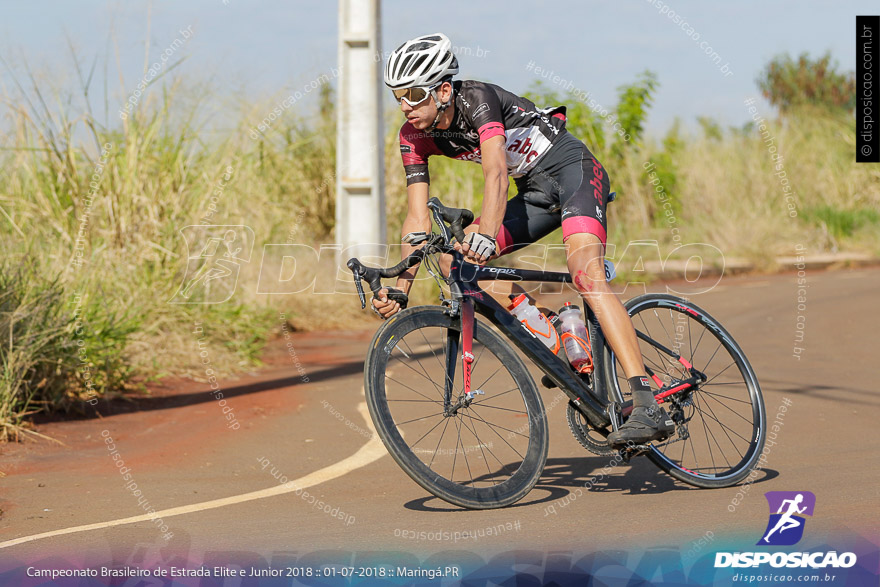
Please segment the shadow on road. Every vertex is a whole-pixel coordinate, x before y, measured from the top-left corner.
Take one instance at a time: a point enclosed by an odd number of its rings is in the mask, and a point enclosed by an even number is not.
[[[529,495],[509,508],[526,507],[544,503],[556,502],[556,507],[564,507],[573,502],[585,492],[590,493],[618,492],[631,495],[660,494],[672,491],[691,491],[700,489],[677,481],[659,469],[646,458],[637,458],[628,465],[621,465],[603,471],[610,461],[604,457],[573,457],[569,458],[552,458],[548,460],[540,480]],[[468,511],[431,496],[408,501],[404,506],[410,510],[428,512]],[[752,483],[759,484],[779,477],[779,472],[772,469],[762,469]]]
[[[868,406],[875,406],[880,405],[880,395],[876,390],[855,388],[844,386],[842,381],[837,384],[829,385],[814,383],[798,384],[790,380],[776,379],[762,377],[760,379],[762,390],[787,393],[797,396],[805,395],[821,399],[837,402],[845,401],[849,403]],[[771,406],[766,406],[769,414]],[[769,402],[765,396],[765,405]]]
[[[217,397],[213,395],[217,390],[211,390],[209,386],[199,391],[163,396],[130,396],[108,400],[101,400],[96,408],[89,408],[87,412],[79,417],[46,416],[35,418],[35,422],[40,423],[62,420],[93,419],[122,414],[176,408],[217,401]],[[307,383],[315,383],[348,376],[363,372],[364,366],[363,360],[342,363],[317,371],[309,371],[305,376],[299,375],[284,377],[229,387],[218,388],[226,399],[260,392],[293,387],[304,383],[303,378],[307,377]],[[200,383],[192,382],[187,386],[206,385]]]

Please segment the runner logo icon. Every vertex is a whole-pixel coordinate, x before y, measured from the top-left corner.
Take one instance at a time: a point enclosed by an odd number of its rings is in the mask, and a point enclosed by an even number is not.
[[[179,288],[169,303],[182,304],[209,304],[225,302],[231,298],[235,290],[242,264],[249,263],[254,241],[254,234],[252,228],[242,225],[190,225],[180,230],[187,248],[187,261],[186,272]]]
[[[800,541],[803,535],[806,520],[804,516],[813,516],[816,498],[812,492],[806,491],[772,491],[764,494],[769,503],[770,513],[767,527],[761,539],[756,545],[769,545],[782,546],[793,545]]]

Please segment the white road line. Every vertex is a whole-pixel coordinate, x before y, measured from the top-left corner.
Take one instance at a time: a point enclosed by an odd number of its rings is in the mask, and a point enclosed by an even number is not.
[[[376,433],[365,402],[358,404],[358,411],[364,418],[368,427],[373,433],[371,439],[354,454],[343,460],[283,485],[278,485],[265,489],[234,496],[159,511],[154,513],[62,529],[19,538],[0,543],[0,549],[51,537],[152,520],[156,518],[165,518],[208,510],[284,494],[311,487],[342,476],[356,469],[367,465],[386,455],[387,451]]]

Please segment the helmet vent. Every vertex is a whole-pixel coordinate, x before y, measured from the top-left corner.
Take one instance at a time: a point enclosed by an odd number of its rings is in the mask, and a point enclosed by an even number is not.
[[[412,45],[408,48],[407,52],[413,52],[427,50],[433,47],[433,43],[421,42],[420,43],[416,43]]]
[[[413,72],[417,70],[425,61],[427,59],[428,55],[419,55],[415,60],[412,65],[411,69]]]
[[[429,70],[436,64],[438,60],[441,56],[440,54],[435,54],[430,61],[426,64],[425,69],[425,70]]]
[[[401,65],[399,71],[399,75],[404,75],[408,68],[409,64],[413,59],[414,55],[405,55],[402,59]]]

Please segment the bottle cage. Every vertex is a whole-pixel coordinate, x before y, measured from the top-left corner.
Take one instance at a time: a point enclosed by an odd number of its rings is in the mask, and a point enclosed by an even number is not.
[[[585,341],[579,337],[569,332],[566,332],[561,335],[562,345],[569,338],[573,340],[584,350],[587,355],[587,361],[582,364],[578,369],[578,373],[591,373],[594,367],[592,354],[589,341]]]

